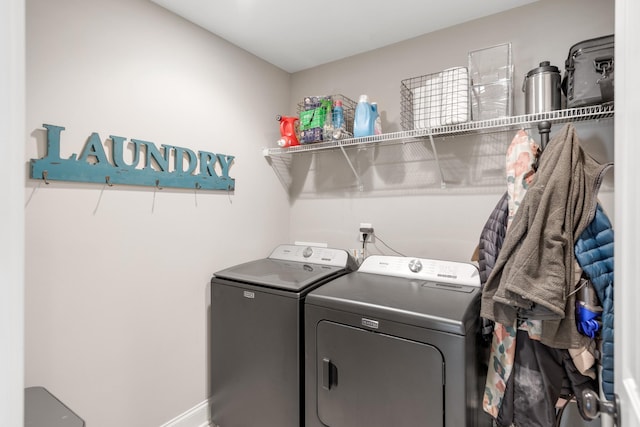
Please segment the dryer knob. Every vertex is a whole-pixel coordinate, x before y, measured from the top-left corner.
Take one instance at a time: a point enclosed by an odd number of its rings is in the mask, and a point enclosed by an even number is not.
[[[416,273],[420,272],[422,268],[422,264],[420,260],[416,259],[412,259],[409,263],[409,268],[412,272]]]
[[[305,258],[309,258],[313,253],[313,249],[310,247],[306,247],[303,251],[303,257]]]

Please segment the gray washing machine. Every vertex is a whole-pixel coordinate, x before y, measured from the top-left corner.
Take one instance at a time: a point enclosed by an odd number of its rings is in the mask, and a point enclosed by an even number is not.
[[[301,427],[303,420],[303,319],[304,297],[311,289],[356,269],[355,260],[344,250],[308,246],[280,245],[266,258],[244,263],[215,273],[211,281],[210,341],[210,370],[211,420],[214,426],[227,427]]]
[[[479,330],[480,281],[477,269],[473,264],[390,256],[369,256],[357,271],[340,277],[307,294],[305,305],[305,427],[329,426],[334,427],[464,427],[491,426],[491,419],[482,409],[481,400],[485,382],[487,346],[482,345]]]

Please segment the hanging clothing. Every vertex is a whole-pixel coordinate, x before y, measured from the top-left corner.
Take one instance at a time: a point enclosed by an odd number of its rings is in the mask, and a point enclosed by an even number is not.
[[[569,399],[573,396],[581,394],[583,390],[588,389],[593,391],[597,390],[597,385],[594,380],[579,373],[572,361],[567,350],[555,349],[529,338],[527,331],[517,330],[515,361],[513,372],[508,382],[504,401],[496,419],[496,424],[501,427],[507,427],[513,425],[520,427],[549,427],[554,425],[556,420],[556,403],[559,398]],[[580,400],[577,400],[580,413],[586,419]]]
[[[507,228],[508,216],[508,199],[509,195],[506,191],[496,205],[490,215],[481,232],[477,249],[478,259],[477,257],[479,274],[482,289],[494,266],[500,249],[503,243]],[[492,320],[481,318],[481,336],[487,342],[491,341],[494,328],[494,323]]]
[[[482,408],[501,424],[508,425],[515,420],[522,426],[552,425],[544,423],[555,418],[555,405],[559,396],[566,396],[570,391],[561,394],[556,388],[545,389],[544,383],[553,384],[571,376],[564,370],[569,368],[577,382],[586,383],[595,379],[594,358],[595,341],[589,339],[585,346],[571,351],[551,349],[542,344],[532,344],[527,341],[541,339],[544,320],[527,320],[511,325],[495,323]],[[485,284],[493,269],[503,244],[507,230],[535,176],[536,159],[539,154],[538,147],[524,131],[520,131],[513,140],[507,152],[507,191],[498,202],[488,219],[481,233],[478,248],[479,269],[481,284]],[[520,363],[529,360],[540,359],[536,364],[553,367],[534,375],[536,371]],[[576,283],[581,275],[581,269],[576,265]],[[564,365],[556,361],[565,358],[569,361]],[[482,318],[483,326],[490,323],[489,319]],[[549,355],[555,356],[556,362],[546,359]],[[526,346],[516,344],[526,339]],[[532,394],[541,398],[537,400],[530,398]],[[545,377],[550,369],[552,373],[550,378]]]
[[[524,197],[532,182],[540,152],[539,147],[533,139],[529,137],[528,133],[523,130],[519,130],[507,149],[506,158],[506,169],[508,204],[508,210],[507,227],[510,226],[517,211]]]
[[[550,142],[541,156],[537,172],[524,200],[520,203],[495,265],[484,287],[481,303],[481,316],[503,324],[512,325],[519,317],[548,319],[543,326],[541,339],[544,344],[556,348],[574,348],[584,346],[584,342],[575,325],[575,297],[571,293],[575,285],[573,280],[575,257],[573,247],[578,237],[594,217],[596,205],[596,196],[604,174],[611,164],[600,164],[581,149],[574,125],[567,123]]]
[[[496,263],[497,257],[510,224],[532,181],[539,154],[539,147],[524,130],[519,130],[507,149],[505,161],[506,171],[507,191],[493,210],[480,236],[479,251],[479,260],[481,284],[485,283]],[[508,381],[514,364],[515,353],[516,323],[508,324],[496,323],[492,326],[489,319],[482,318],[483,333],[493,330],[489,361],[483,403],[483,410],[496,418],[500,409]]]
[[[481,286],[484,286],[495,264],[499,251],[502,246],[507,229],[508,213],[508,203],[509,193],[505,192],[492,211],[485,224],[480,235],[478,247],[478,266]]]
[[[603,393],[608,400],[614,400],[614,302],[613,298],[614,238],[612,226],[607,216],[598,204],[594,219],[580,236],[575,246],[575,254],[579,264],[592,283],[595,289],[603,309],[602,317],[601,344],[601,382]]]

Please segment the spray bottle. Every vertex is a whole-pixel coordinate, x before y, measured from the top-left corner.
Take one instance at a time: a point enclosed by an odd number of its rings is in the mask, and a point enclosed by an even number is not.
[[[336,100],[333,109],[332,117],[333,127],[333,133],[332,137],[336,140],[341,139],[344,135],[346,129],[344,119],[344,112],[343,105],[341,100]]]

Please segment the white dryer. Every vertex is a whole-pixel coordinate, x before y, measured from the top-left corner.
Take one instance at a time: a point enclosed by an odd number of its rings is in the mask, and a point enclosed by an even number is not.
[[[305,301],[305,427],[358,427],[471,427],[492,425],[490,417],[483,412],[481,402],[485,382],[487,347],[482,342],[479,329],[480,282],[477,269],[473,264],[415,258],[384,256],[369,256],[357,271],[332,280],[309,293]]]

